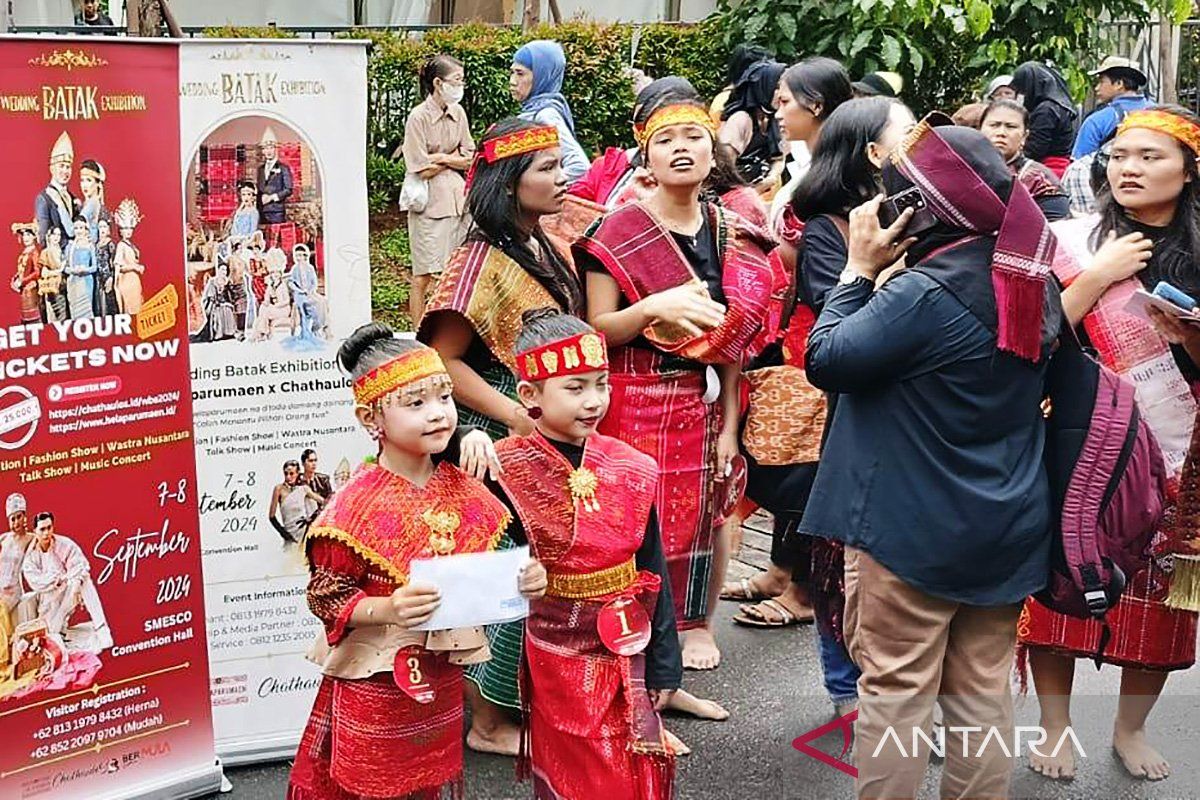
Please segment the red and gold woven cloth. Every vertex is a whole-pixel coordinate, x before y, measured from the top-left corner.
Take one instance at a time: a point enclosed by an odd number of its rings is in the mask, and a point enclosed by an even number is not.
[[[763,231],[711,204],[706,209],[717,237],[722,266],[722,284],[727,310],[722,324],[697,338],[676,325],[656,322],[644,331],[645,337],[662,351],[707,364],[741,364],[755,355],[754,346],[763,328],[768,325],[775,279],[767,254],[775,246]],[[609,212],[574,245],[597,260],[616,281],[630,304],[652,294],[685,285],[694,287],[697,293],[709,294],[672,235],[641,202],[633,202]]]
[[[532,603],[526,626],[526,654],[522,696],[527,706],[530,763],[520,765],[532,770],[535,798],[612,797],[663,800],[670,798],[675,765],[645,687],[645,653],[620,657],[604,647],[596,626],[603,604],[617,596],[630,597],[652,618],[661,582],[657,574],[637,571],[633,560],[643,541],[657,484],[657,467],[653,460],[620,441],[599,434],[589,438],[578,470],[540,434],[503,440],[496,447],[503,469],[501,483],[523,524],[533,551],[546,567],[559,589]],[[581,482],[588,485],[587,501],[580,495]],[[595,480],[579,481],[584,471]]]
[[[369,405],[405,386],[435,375],[447,375],[447,371],[437,351],[424,346],[402,354],[373,369],[354,381],[353,389],[356,402],[361,405]]]
[[[552,125],[544,125],[515,131],[506,135],[486,140],[477,151],[466,177],[466,191],[470,188],[477,168],[481,161],[491,164],[497,161],[559,146],[560,142],[557,129]]]
[[[690,104],[672,104],[664,106],[653,113],[643,126],[635,126],[635,133],[640,147],[645,148],[654,135],[665,128],[677,125],[694,125],[702,128],[715,138],[718,128],[717,123],[706,109]]]
[[[411,560],[444,555],[483,552],[494,548],[512,518],[505,508],[483,485],[444,461],[437,468],[427,484],[421,488],[378,465],[365,466],[357,472],[348,484],[337,492],[309,529],[308,539],[328,539],[342,543],[399,585],[407,583]]]

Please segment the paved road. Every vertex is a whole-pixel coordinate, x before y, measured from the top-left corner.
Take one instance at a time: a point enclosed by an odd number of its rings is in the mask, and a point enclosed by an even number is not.
[[[853,797],[851,778],[792,749],[792,739],[832,719],[832,708],[822,691],[813,627],[760,632],[739,627],[729,621],[737,605],[721,603],[719,638],[726,657],[719,671],[688,674],[688,685],[695,693],[722,701],[734,715],[727,723],[713,723],[680,719],[668,721],[671,728],[694,748],[693,755],[680,760],[678,783],[680,800],[834,800]],[[1109,798],[1158,800],[1200,798],[1200,670],[1174,676],[1152,719],[1156,741],[1172,764],[1176,775],[1163,783],[1149,784],[1128,778],[1113,758],[1107,744],[1120,672],[1107,666],[1101,673],[1080,661],[1075,722],[1088,757],[1082,764],[1080,777],[1072,784],[1053,784],[1028,771],[1023,761],[1016,766],[1012,797],[1093,800]],[[528,787],[514,784],[511,760],[469,754],[466,762],[467,797],[473,800],[524,800],[531,796]],[[235,786],[226,800],[274,800],[285,795],[287,763],[229,769],[228,776]],[[742,556],[752,564],[762,564],[763,537],[749,532]],[[1036,702],[1032,696],[1018,706],[1018,724],[1037,724]],[[936,797],[937,764],[929,770],[925,796]],[[821,742],[834,751],[833,733]]]

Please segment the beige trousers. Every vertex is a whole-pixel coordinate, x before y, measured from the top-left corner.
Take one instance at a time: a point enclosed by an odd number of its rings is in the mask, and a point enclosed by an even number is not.
[[[938,742],[931,729],[935,702],[942,706],[945,726],[944,767],[941,785],[942,798],[1008,798],[1013,762],[1013,710],[1010,682],[1020,605],[976,607],[937,598],[912,587],[863,552],[847,546],[845,558],[846,600],[844,626],[848,652],[863,672],[858,682],[859,714],[855,729],[855,761],[859,799],[915,798],[922,784],[930,753],[929,741]],[[913,731],[924,731],[928,740]]]

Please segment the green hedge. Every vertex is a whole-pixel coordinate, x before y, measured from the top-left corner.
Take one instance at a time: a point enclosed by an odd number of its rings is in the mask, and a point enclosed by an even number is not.
[[[421,37],[364,30],[348,36],[369,39],[373,44],[368,66],[370,116],[368,124],[369,165],[368,170],[372,207],[380,207],[397,198],[403,173],[388,169],[383,163],[402,142],[405,118],[419,99],[417,71],[429,56],[443,52],[462,60],[468,79],[463,105],[477,137],[493,122],[520,111],[507,90],[512,56],[525,41],[551,37],[562,44],[568,61],[563,90],[572,108],[578,137],[587,152],[598,153],[605,146],[632,145],[629,121],[634,94],[623,72],[629,64],[635,29],[632,25],[575,21],[556,26],[543,26],[526,34],[514,28],[470,24],[432,31]],[[633,64],[652,76],[675,74],[688,77],[707,98],[720,90],[727,56],[720,21],[712,20],[693,25],[641,25]]]
[[[568,58],[564,90],[573,111],[578,139],[588,152],[597,153],[604,147],[633,144],[629,121],[634,94],[623,70],[629,66],[633,40],[639,38],[632,64],[654,77],[672,74],[686,76],[706,98],[720,91],[727,58],[722,22],[715,18],[693,25],[650,24],[641,26],[574,21],[556,26],[543,26],[526,33],[514,28],[472,24],[431,31],[418,38],[409,34],[361,30],[346,35],[373,42],[369,58],[368,179],[372,212],[381,210],[397,199],[404,174],[402,165],[390,160],[403,139],[404,123],[411,109],[420,100],[417,76],[420,65],[433,54],[447,53],[463,61],[468,83],[463,104],[476,137],[490,124],[520,110],[507,91],[512,56],[525,41],[549,37],[561,43]],[[292,37],[291,32],[276,28],[242,28],[228,27],[207,29],[206,35],[228,38]]]

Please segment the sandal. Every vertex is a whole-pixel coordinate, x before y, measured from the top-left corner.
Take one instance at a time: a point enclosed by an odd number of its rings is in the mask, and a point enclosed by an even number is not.
[[[781,628],[797,625],[811,624],[815,621],[813,616],[798,617],[775,599],[767,599],[756,605],[743,607],[742,613],[733,617],[733,622],[746,626],[760,628]],[[778,615],[778,619],[770,619],[763,612],[764,607]]]
[[[756,602],[771,599],[775,596],[754,589],[753,580],[757,575],[750,578],[742,578],[731,588],[728,582],[722,591],[718,599],[746,602]]]

